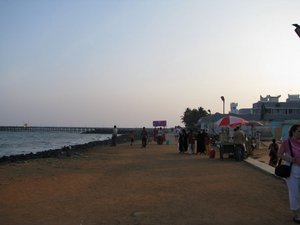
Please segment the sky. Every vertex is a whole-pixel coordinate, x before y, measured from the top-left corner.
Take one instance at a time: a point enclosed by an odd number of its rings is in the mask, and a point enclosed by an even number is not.
[[[58,126],[117,127],[152,127],[152,120],[167,120],[167,127],[182,125],[181,118],[186,108],[195,109],[201,107],[214,113],[223,111],[223,103],[220,97],[224,96],[226,114],[230,109],[230,102],[238,103],[238,109],[249,108],[263,96],[281,96],[280,101],[285,101],[289,94],[300,94],[300,39],[294,31],[293,23],[300,23],[300,0],[294,0],[96,0],[0,0],[0,126],[12,125],[17,126],[26,123],[31,126]]]

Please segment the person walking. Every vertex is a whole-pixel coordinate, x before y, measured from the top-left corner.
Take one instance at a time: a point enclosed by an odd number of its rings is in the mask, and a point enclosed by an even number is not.
[[[183,152],[187,151],[187,144],[188,146],[187,139],[187,134],[185,130],[186,129],[182,129],[179,134],[179,153],[185,153]]]
[[[209,155],[209,149],[210,139],[208,133],[207,134],[206,130],[203,131],[204,143],[204,150],[206,155]]]
[[[148,135],[147,131],[145,127],[144,126],[141,133],[142,143],[142,148],[145,148],[147,144],[148,136]]]
[[[199,130],[197,137],[197,154],[205,154],[205,141],[204,130],[200,131]]]
[[[130,134],[130,145],[132,146],[134,142],[134,131],[131,131]]]
[[[289,196],[289,201],[290,209],[294,212],[293,221],[300,224],[300,124],[294,124],[289,131],[289,138],[283,141],[281,145],[278,153],[278,157],[283,160],[287,162],[292,164],[290,177],[285,179],[287,184]],[[291,153],[292,150],[292,155]]]
[[[236,153],[238,156],[239,154],[238,159],[239,160],[243,160],[245,157],[245,150],[246,152],[245,146],[246,138],[244,133],[241,129],[240,131],[240,127],[236,127],[235,130],[233,138],[234,139],[234,143],[237,148],[237,150],[241,150]]]
[[[112,132],[112,141],[111,146],[116,146],[117,135],[118,131],[116,126],[115,124]]]
[[[163,145],[163,131],[161,127],[158,129],[157,136],[157,144],[161,145],[162,143]]]
[[[278,144],[277,144],[275,139],[272,139],[272,143],[268,146],[270,160],[269,161],[269,165],[273,167],[276,167],[278,160],[278,151],[279,147]]]
[[[196,139],[197,142],[196,147],[196,154],[201,154],[201,144],[202,136],[201,131],[198,131]]]
[[[156,142],[157,142],[157,139],[158,131],[156,127],[154,127],[153,134],[153,141]]]

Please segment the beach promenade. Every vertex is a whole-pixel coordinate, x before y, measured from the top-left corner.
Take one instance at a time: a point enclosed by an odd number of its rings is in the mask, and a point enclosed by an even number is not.
[[[291,219],[292,215],[289,209],[287,189],[284,181],[263,170],[259,169],[251,163],[239,162],[229,159],[220,160],[219,155],[214,159],[210,159],[206,156],[178,154],[175,141],[170,138],[170,145],[158,145],[151,143],[145,148],[141,148],[141,142],[136,142],[132,147],[128,144],[122,144],[115,147],[103,146],[90,148],[86,153],[63,159],[37,159],[22,163],[0,164],[0,223],[5,225],[161,225],[248,225],[273,225],[294,224]]]

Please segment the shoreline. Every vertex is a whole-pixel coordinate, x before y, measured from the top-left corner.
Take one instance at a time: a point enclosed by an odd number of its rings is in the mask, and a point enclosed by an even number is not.
[[[79,155],[84,153],[89,149],[98,146],[107,146],[111,144],[111,139],[105,139],[107,140],[98,141],[94,141],[83,144],[79,144],[75,145],[65,146],[61,148],[55,149],[50,149],[45,151],[41,151],[33,153],[19,154],[15,154],[7,156],[4,156],[0,157],[0,164],[7,163],[12,163],[21,162],[29,160],[44,158],[63,158],[70,157],[75,155]],[[117,141],[120,144],[125,143],[130,141],[130,139],[128,135],[122,134],[118,136]]]
[[[31,152],[23,153],[13,153],[10,155],[0,155],[0,164],[7,162],[19,162],[33,159],[44,158],[60,158],[69,157],[78,154],[82,154],[86,149],[97,146],[103,146],[111,144],[111,137],[104,140],[95,141],[91,141],[86,143],[81,144],[67,145],[56,148],[51,148],[43,150]],[[33,127],[15,126],[0,126],[0,131],[19,132],[49,132],[53,131],[60,132],[68,132],[72,131],[76,133],[87,134],[111,134],[112,128],[102,127],[98,128],[80,127],[55,127],[49,126],[45,127],[31,126]],[[120,144],[127,142],[130,142],[130,134],[134,131],[136,141],[140,139],[140,134],[143,128],[118,128],[118,137],[117,142]],[[146,128],[149,132],[153,129],[150,128]]]

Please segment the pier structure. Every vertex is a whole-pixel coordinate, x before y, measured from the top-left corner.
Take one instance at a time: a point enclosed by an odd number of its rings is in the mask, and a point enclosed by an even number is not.
[[[70,132],[77,133],[92,132],[99,128],[91,127],[61,127],[43,126],[0,126],[0,131],[17,132]]]
[[[91,133],[111,134],[112,132],[112,127],[65,127],[45,126],[0,126],[0,133],[1,131],[12,132],[60,132],[81,133],[86,133],[93,134]],[[142,128],[118,128],[118,134],[128,134],[134,131],[137,135],[141,132]],[[149,129],[149,132],[151,132],[151,129]]]

